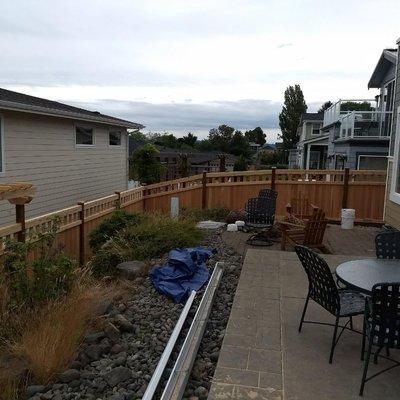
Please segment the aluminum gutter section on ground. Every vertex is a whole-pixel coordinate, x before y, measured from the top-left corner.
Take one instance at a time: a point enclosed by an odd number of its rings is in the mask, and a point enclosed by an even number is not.
[[[158,364],[146,390],[141,400],[151,400],[159,383],[159,381],[163,373],[181,330],[191,307],[197,291],[192,291],[183,309],[175,327],[167,344],[162,354]]]
[[[204,332],[209,316],[215,296],[221,280],[224,268],[224,263],[217,262],[211,277],[191,325],[175,364],[160,400],[180,400],[184,393]]]

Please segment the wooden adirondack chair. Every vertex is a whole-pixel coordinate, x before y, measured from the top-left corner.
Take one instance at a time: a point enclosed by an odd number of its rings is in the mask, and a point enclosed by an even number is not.
[[[321,209],[316,209],[310,218],[305,220],[305,224],[304,227],[297,226],[293,224],[282,222],[281,225],[282,233],[281,250],[285,251],[287,243],[294,245],[298,244],[318,249],[324,252],[329,252],[323,244],[323,239],[327,224],[324,211]]]
[[[317,211],[318,207],[309,202],[308,198],[301,194],[298,198],[291,199],[290,203],[286,204],[286,210],[289,215],[299,219],[304,220],[311,218],[315,211]]]

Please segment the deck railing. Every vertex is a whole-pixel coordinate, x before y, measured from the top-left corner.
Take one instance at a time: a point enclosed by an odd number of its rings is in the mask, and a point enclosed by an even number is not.
[[[392,112],[372,111],[352,111],[339,117],[340,127],[340,139],[355,138],[390,138],[390,132],[392,116]]]
[[[180,208],[203,208],[224,207],[234,210],[243,210],[245,203],[249,198],[257,196],[260,189],[271,187],[278,191],[277,216],[284,216],[287,203],[301,196],[324,209],[328,218],[338,219],[342,208],[355,208],[357,220],[381,222],[383,218],[383,212],[385,191],[386,171],[332,170],[273,170],[205,173],[185,178],[168,181],[115,193],[109,196],[86,202],[81,202],[76,205],[44,215],[25,220],[25,235],[18,235],[22,230],[23,224],[19,223],[0,228],[0,239],[3,247],[4,240],[24,237],[28,240],[34,240],[38,233],[48,231],[56,217],[59,222],[58,243],[64,247],[66,252],[83,263],[91,256],[89,237],[90,232],[115,210],[119,208],[132,212],[136,211],[157,212],[169,212],[172,197],[179,197]]]
[[[330,125],[335,122],[337,122],[342,115],[346,115],[353,110],[342,110],[342,104],[350,102],[353,103],[370,103],[372,107],[376,108],[377,103],[375,99],[351,99],[349,100],[340,100],[334,103],[334,104],[324,111],[323,127]]]

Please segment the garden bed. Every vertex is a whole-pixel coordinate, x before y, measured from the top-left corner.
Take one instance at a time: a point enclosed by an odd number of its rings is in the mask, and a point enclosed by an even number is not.
[[[87,336],[75,360],[67,371],[61,374],[57,383],[46,386],[28,386],[28,392],[30,400],[51,399],[61,400],[68,399],[98,399],[127,400],[140,399],[143,395],[182,309],[182,305],[175,304],[170,300],[156,292],[148,277],[136,279],[132,297],[127,300],[104,304],[104,314],[101,328]],[[226,268],[223,275],[185,394],[185,398],[206,399],[217,362],[241,268],[242,258],[222,242],[220,230],[209,233],[202,243],[206,246],[217,247],[217,253],[208,263],[211,270],[217,261],[226,261]],[[198,293],[182,333],[179,343],[173,353],[172,362],[179,352],[179,347],[190,324],[205,288]],[[160,391],[166,381],[173,365],[169,365],[160,383]],[[165,258],[156,261],[162,262]]]

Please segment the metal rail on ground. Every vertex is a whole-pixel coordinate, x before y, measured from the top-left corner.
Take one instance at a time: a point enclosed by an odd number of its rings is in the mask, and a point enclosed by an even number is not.
[[[186,319],[196,294],[196,291],[192,291],[181,313],[176,325],[166,346],[162,354],[158,364],[155,370],[147,388],[141,400],[151,400],[159,383],[159,381],[163,373],[168,361],[179,335],[183,325]]]
[[[224,268],[224,263],[217,262],[194,318],[172,371],[160,400],[180,400],[184,393],[202,338],[209,316],[217,289],[220,283]]]

